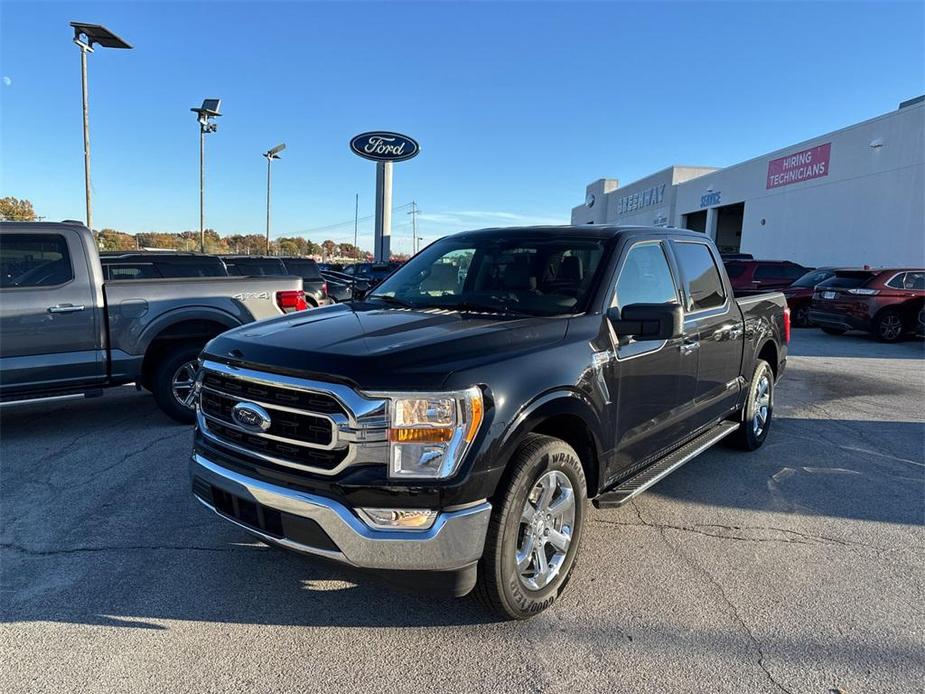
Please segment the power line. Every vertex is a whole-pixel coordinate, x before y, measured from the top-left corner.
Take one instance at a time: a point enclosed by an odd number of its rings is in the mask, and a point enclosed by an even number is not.
[[[305,235],[323,231],[356,223],[360,221],[366,221],[374,218],[375,214],[366,216],[351,218],[351,219],[340,222],[318,227],[288,232],[289,235]],[[393,212],[399,210],[409,207],[415,203],[408,203],[402,205],[396,206],[392,208]]]

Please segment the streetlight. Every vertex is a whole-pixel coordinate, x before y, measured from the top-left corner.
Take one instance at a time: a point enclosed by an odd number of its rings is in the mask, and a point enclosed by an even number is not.
[[[266,224],[266,255],[270,255],[270,227],[271,205],[271,164],[274,159],[280,159],[279,153],[286,148],[286,144],[282,143],[262,154],[267,160],[267,201]]]
[[[83,119],[86,219],[87,228],[92,229],[92,217],[90,167],[90,155],[88,101],[87,61],[87,54],[93,52],[93,45],[97,44],[104,47],[131,50],[132,46],[106,28],[100,25],[77,22],[70,22],[70,26],[74,28],[74,42],[81,50],[82,105]]]
[[[212,122],[213,118],[223,115],[219,112],[221,99],[205,99],[199,108],[191,108],[190,110],[198,114],[197,119],[200,126],[200,184],[199,188],[200,196],[200,252],[205,253],[204,234],[204,142],[206,133],[214,133],[217,129],[217,123]]]

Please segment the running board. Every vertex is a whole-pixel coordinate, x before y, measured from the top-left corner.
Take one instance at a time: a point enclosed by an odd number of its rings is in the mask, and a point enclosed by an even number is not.
[[[636,473],[610,490],[592,500],[596,508],[615,508],[623,505],[722,439],[736,431],[741,424],[737,422],[725,421],[708,430],[669,454]]]

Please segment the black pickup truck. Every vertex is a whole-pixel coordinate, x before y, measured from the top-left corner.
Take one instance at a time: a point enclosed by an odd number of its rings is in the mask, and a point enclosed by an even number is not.
[[[566,584],[587,522],[589,498],[597,507],[618,507],[723,438],[751,451],[762,445],[771,426],[774,387],[786,364],[790,316],[779,292],[735,300],[716,247],[704,234],[664,228],[578,226],[480,230],[447,237],[429,246],[362,299],[227,331],[205,346],[198,382],[198,420],[190,469],[193,492],[205,506],[274,545],[403,578],[417,586],[477,594],[486,605],[508,618],[525,619],[552,605]]]

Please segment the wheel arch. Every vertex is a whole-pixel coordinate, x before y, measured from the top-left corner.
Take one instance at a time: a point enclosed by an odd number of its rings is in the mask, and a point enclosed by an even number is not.
[[[777,345],[774,340],[770,338],[761,343],[756,353],[756,359],[763,360],[768,362],[774,375],[775,381],[777,380],[779,373],[779,350]]]
[[[504,471],[496,489],[505,489],[511,473],[510,461],[529,434],[541,434],[561,439],[574,448],[580,459],[585,473],[588,497],[592,498],[597,495],[602,477],[602,438],[600,424],[592,405],[579,392],[568,390],[544,394],[524,407],[509,427],[502,440],[500,459],[504,461]]]
[[[183,311],[170,314],[149,325],[143,340],[145,346],[141,369],[141,383],[147,385],[159,359],[171,349],[182,344],[199,344],[203,345],[211,339],[227,330],[241,324],[230,315],[220,311]]]

